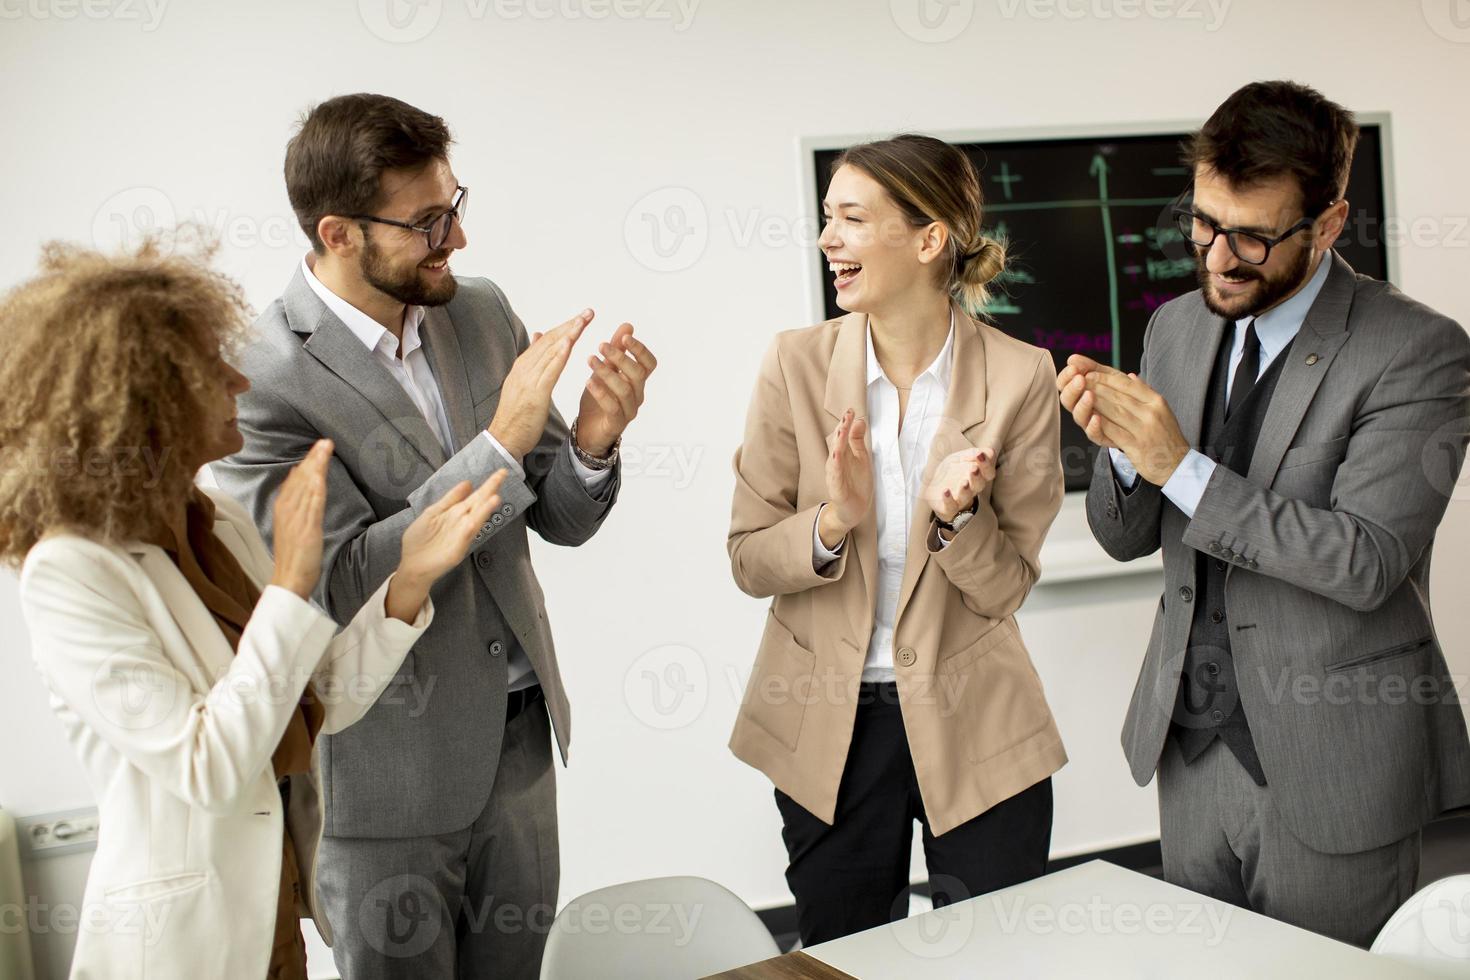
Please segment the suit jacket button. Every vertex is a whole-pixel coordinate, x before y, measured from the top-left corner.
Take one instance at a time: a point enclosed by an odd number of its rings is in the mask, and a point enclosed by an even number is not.
[[[913,666],[917,658],[916,652],[912,648],[904,647],[899,650],[898,657],[898,661],[900,665],[906,667]]]
[[[475,559],[477,566],[483,569],[488,568],[492,560],[490,554],[487,552],[481,552],[477,554]]]
[[[481,533],[488,534],[492,529],[492,524],[488,521],[482,525],[481,529]]]
[[[502,642],[497,640],[490,643],[489,651],[493,657],[497,657],[501,655],[504,649]]]
[[[1226,548],[1220,552],[1223,557],[1228,560],[1233,560],[1236,556],[1232,549]]]
[[[1258,567],[1258,562],[1254,559],[1248,559],[1246,562],[1247,567],[1254,569]]]
[[[499,514],[493,514],[490,519],[493,526],[498,526],[504,523],[504,517]]]
[[[1216,724],[1222,723],[1224,719],[1224,715],[1222,711],[1218,709],[1212,710],[1211,717]]]
[[[1194,594],[1192,589],[1188,586],[1182,586],[1179,590],[1180,597],[1186,602],[1191,602]]]
[[[511,516],[514,512],[514,508],[512,504],[507,503],[502,505],[500,512],[506,516]]]
[[[1110,518],[1118,518],[1118,511],[1116,507],[1112,505],[1108,505],[1106,509],[1106,515]]]

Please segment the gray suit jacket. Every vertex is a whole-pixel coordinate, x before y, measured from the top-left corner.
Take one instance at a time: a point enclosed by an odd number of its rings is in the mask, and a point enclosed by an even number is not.
[[[1430,616],[1429,575],[1433,537],[1452,493],[1470,433],[1470,340],[1457,323],[1409,299],[1389,284],[1362,277],[1333,253],[1332,268],[1289,351],[1246,476],[1217,465],[1191,520],[1146,480],[1126,495],[1113,475],[1108,453],[1099,452],[1086,510],[1093,534],[1111,556],[1124,562],[1163,548],[1165,588],[1121,737],[1136,782],[1144,786],[1156,770],[1172,713],[1190,627],[1198,551],[1228,562],[1225,597],[1239,692],[1274,801],[1294,833],[1312,848],[1329,853],[1354,853],[1404,838],[1444,809],[1470,803],[1470,751],[1465,722]],[[1213,358],[1224,328],[1195,291],[1159,307],[1146,331],[1140,376],[1168,400],[1185,438],[1198,446]]]
[[[338,622],[347,622],[398,565],[401,534],[419,513],[462,479],[477,485],[508,461],[480,434],[495,413],[501,385],[516,355],[528,345],[527,332],[498,287],[487,279],[462,279],[451,303],[427,310],[420,334],[451,424],[455,453],[449,458],[408,396],[357,337],[319,300],[298,269],[285,292],[256,321],[257,336],[238,365],[253,386],[238,401],[243,451],[211,466],[219,484],[247,507],[267,543],[272,542],[272,506],[281,481],[319,437],[334,439],[324,522],[324,569],[315,598]],[[443,833],[469,825],[487,801],[498,768],[507,690],[506,662],[514,643],[526,652],[543,688],[564,763],[570,740],[570,716],[542,596],[528,553],[527,527],[555,545],[579,545],[594,534],[617,497],[619,474],[593,498],[571,466],[564,421],[554,408],[540,443],[524,461],[525,481],[510,475],[501,489],[502,506],[481,529],[467,559],[432,588],[437,617],[376,704],[357,725],[321,741],[327,836],[404,837]]]

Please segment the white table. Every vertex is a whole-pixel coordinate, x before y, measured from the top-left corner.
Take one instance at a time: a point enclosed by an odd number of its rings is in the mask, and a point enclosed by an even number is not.
[[[1296,980],[1383,980],[1440,975],[1467,976],[1462,963],[1457,972],[1429,973],[1426,968],[1365,951],[1102,861],[1092,861],[1042,878],[805,949],[806,954],[862,980],[888,977],[921,980],[932,978],[1118,977],[1147,978],[1287,977]]]

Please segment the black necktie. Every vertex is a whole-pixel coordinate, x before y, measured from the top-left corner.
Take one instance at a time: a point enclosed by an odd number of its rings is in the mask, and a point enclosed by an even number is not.
[[[1259,373],[1261,348],[1254,326],[1254,318],[1248,325],[1244,341],[1243,353],[1234,375],[1226,412],[1227,419],[1235,412],[1248,396],[1255,384]]]

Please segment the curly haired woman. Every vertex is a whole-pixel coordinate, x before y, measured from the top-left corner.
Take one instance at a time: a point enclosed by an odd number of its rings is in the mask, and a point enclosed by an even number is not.
[[[463,482],[420,516],[404,535],[399,567],[343,631],[307,600],[320,575],[325,476],[333,445],[320,441],[296,466],[274,502],[274,560],[244,509],[226,495],[195,486],[200,466],[241,448],[233,402],[250,385],[228,362],[249,318],[240,287],[209,269],[200,255],[172,254],[156,239],[118,257],[53,243],[43,251],[40,274],[0,299],[0,391],[0,562],[20,566],[20,594],[34,658],[98,801],[101,832],[90,872],[72,968],[73,978],[305,977],[298,913],[313,914],[313,863],[321,828],[313,748],[316,736],[351,726],[379,696],[433,616],[429,587],[463,558],[476,531],[496,507],[503,470],[476,489]]]

